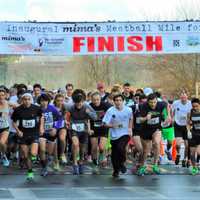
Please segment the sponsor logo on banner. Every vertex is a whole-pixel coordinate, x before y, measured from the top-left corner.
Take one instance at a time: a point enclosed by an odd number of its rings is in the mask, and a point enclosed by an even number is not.
[[[3,35],[5,36],[1,36],[1,38],[2,42],[6,42],[9,49],[13,52],[20,52],[29,51],[33,49],[32,44],[26,41],[26,38],[22,36],[17,36],[7,35]]]
[[[47,38],[43,37],[45,38],[39,38],[38,41],[38,47],[37,47],[33,50],[36,52],[40,52],[40,51],[44,52],[55,51],[55,50],[60,48],[61,44],[62,46],[64,42],[64,38]]]

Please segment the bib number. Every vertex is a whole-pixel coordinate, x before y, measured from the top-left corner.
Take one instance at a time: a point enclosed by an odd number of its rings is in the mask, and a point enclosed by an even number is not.
[[[83,123],[73,123],[72,126],[72,130],[76,131],[77,132],[84,132],[85,130],[85,124]]]
[[[23,128],[35,128],[35,120],[23,120],[22,123]]]
[[[160,120],[159,121],[159,117],[155,117],[157,118],[153,118],[147,121],[147,124],[150,125],[154,125],[159,124]]]

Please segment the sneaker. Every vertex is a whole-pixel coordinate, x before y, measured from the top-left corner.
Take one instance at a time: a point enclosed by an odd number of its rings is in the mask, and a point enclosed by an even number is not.
[[[28,172],[27,175],[27,180],[33,180],[34,178],[34,173],[32,172]]]
[[[79,175],[79,166],[77,165],[73,165],[73,175]]]
[[[99,155],[99,163],[103,162],[104,160],[104,155],[105,154],[101,153]]]
[[[186,160],[182,160],[182,167],[186,167],[187,165],[187,164]]]
[[[10,162],[5,155],[2,159],[2,163],[4,167],[9,167],[10,163]]]
[[[67,159],[65,155],[62,155],[60,158],[61,163],[64,165],[68,164],[67,163]]]
[[[60,171],[61,170],[60,167],[59,162],[54,162],[53,165],[53,169],[56,171]]]
[[[119,172],[115,171],[114,171],[112,175],[114,178],[118,178],[119,176]]]
[[[78,168],[79,166],[79,174],[83,174],[84,172],[84,165],[83,164],[79,164]]]
[[[180,157],[180,155],[178,155],[176,156],[175,165],[179,165]]]
[[[155,174],[160,174],[160,170],[158,166],[159,165],[154,164],[152,167],[152,169]]]
[[[128,171],[127,170],[126,166],[122,165],[120,171],[122,171],[120,172],[124,174]]]
[[[137,170],[137,174],[140,176],[144,176],[146,172],[147,167],[146,166],[142,166]]]
[[[99,170],[98,165],[92,164],[92,173],[96,175],[99,174]]]
[[[191,174],[193,175],[197,175],[199,172],[198,167],[192,167]]]
[[[170,152],[171,151],[165,151],[166,154],[169,161],[173,160],[172,159],[172,156]]]
[[[48,171],[46,167],[42,169],[41,172],[41,176],[46,177],[48,175]]]

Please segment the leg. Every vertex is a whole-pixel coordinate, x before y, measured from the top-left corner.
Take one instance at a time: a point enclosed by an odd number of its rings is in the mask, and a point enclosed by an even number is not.
[[[153,139],[154,156],[154,164],[155,164],[157,165],[159,160],[160,150],[161,136],[161,131],[157,130],[159,131],[156,131],[153,135],[152,139]]]
[[[91,137],[90,142],[91,140],[91,152],[93,163],[97,165],[97,159],[98,155],[97,157],[98,151],[98,138],[96,137]]]
[[[61,159],[65,157],[65,161],[66,159],[65,155],[66,145],[66,141],[67,133],[66,129],[61,129],[58,134],[59,136],[59,154],[61,158]]]

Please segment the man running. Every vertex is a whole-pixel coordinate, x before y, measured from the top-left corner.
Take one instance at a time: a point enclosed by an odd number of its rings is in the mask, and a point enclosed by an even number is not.
[[[3,166],[7,167],[9,166],[9,162],[6,155],[7,145],[9,133],[9,105],[6,99],[6,91],[4,89],[0,89],[0,153],[2,153],[2,160]]]
[[[91,130],[90,129],[89,120],[91,119],[96,120],[96,114],[94,110],[91,111],[88,106],[90,106],[88,104],[84,103],[86,99],[86,95],[84,91],[79,89],[78,89],[73,92],[72,97],[74,104],[70,107],[68,111],[70,112],[70,134],[72,138],[72,143],[73,163],[73,174],[76,175],[83,174],[84,170],[83,168],[83,164],[84,156],[86,151],[88,140],[88,135],[92,134]]]
[[[187,122],[187,116],[190,112],[192,108],[191,101],[188,100],[188,96],[186,91],[182,91],[180,95],[180,99],[173,102],[175,103],[172,104],[172,108],[174,120],[174,126],[176,142],[176,146],[177,154],[175,162],[176,165],[178,165],[180,160],[180,150],[181,144],[184,140],[185,148],[185,152],[184,159],[182,162],[182,166],[185,167],[186,165],[186,160],[188,156],[188,147],[187,128],[186,129]]]
[[[200,156],[200,100],[197,98],[193,98],[191,104],[192,102],[192,109],[190,113],[188,115],[187,126],[188,136],[190,136],[193,138],[189,139],[189,142],[190,150],[192,165],[192,172],[191,170],[192,175],[197,175],[199,171],[197,163],[197,158],[199,154]]]
[[[95,111],[97,115],[97,120],[93,121],[91,121],[91,128],[94,132],[94,134],[92,134],[90,138],[91,142],[93,167],[93,173],[98,173],[98,163],[101,164],[104,162],[102,161],[106,161],[105,153],[106,143],[107,145],[108,132],[108,128],[103,127],[103,125],[102,120],[106,112],[111,106],[109,103],[105,102],[102,101],[101,98],[100,94],[97,92],[93,93],[91,96],[92,103],[91,101],[90,105]],[[99,151],[99,158],[98,155],[98,149]]]
[[[154,173],[159,174],[160,172],[158,165],[159,158],[160,152],[161,132],[161,122],[163,118],[162,113],[163,111],[166,107],[166,103],[157,101],[157,96],[154,94],[150,94],[147,99],[147,102],[143,104],[143,105],[140,110],[141,114],[141,121],[143,124],[142,128],[141,135],[143,146],[143,154],[142,165],[138,171],[139,175],[144,175],[146,171],[147,166],[146,168],[145,162],[149,153],[151,152],[151,146],[153,143],[154,160],[152,169]]]
[[[39,135],[42,135],[44,132],[44,119],[42,113],[42,111],[40,107],[33,104],[32,105],[33,101],[31,94],[27,93],[26,93],[21,96],[22,101],[22,104],[14,110],[13,114],[12,115],[13,125],[17,132],[17,134],[19,138],[19,142],[21,150],[27,166],[28,170],[27,176],[27,180],[31,180],[34,178],[34,174],[32,168],[32,161],[35,161],[38,153],[38,149]]]
[[[112,146],[112,151],[111,156],[113,168],[113,177],[119,177],[119,172],[126,173],[127,170],[125,165],[126,157],[126,148],[129,140],[132,135],[132,125],[133,121],[132,116],[132,109],[124,105],[124,96],[121,94],[116,94],[113,98],[114,104],[115,105],[110,108],[109,108],[105,115],[103,119],[103,123],[104,123],[106,127],[110,129],[111,142]]]

